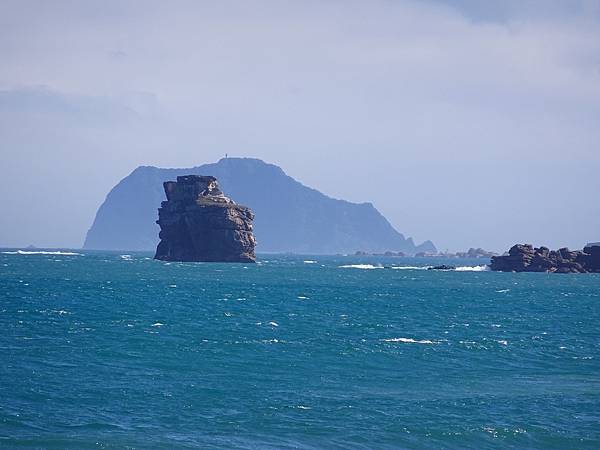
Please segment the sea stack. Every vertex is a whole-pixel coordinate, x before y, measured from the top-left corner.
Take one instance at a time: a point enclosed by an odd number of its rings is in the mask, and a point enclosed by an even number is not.
[[[188,175],[177,177],[177,181],[168,181],[163,183],[167,201],[163,201],[158,211],[159,217],[157,221],[161,229],[159,235],[160,241],[156,249],[155,259],[169,261],[236,262],[250,263],[255,261],[255,248],[256,242],[253,232],[254,213],[248,208],[237,204],[221,192],[215,177],[209,176]]]

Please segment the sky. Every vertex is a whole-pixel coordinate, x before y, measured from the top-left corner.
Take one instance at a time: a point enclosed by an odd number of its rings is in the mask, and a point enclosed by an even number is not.
[[[476,0],[262,1],[58,1],[0,0],[0,246],[80,247],[97,210],[111,188],[138,166],[189,167],[216,161],[225,155],[255,157],[280,166],[292,177],[333,197],[374,204],[400,232],[420,242],[430,238],[440,250],[460,251],[474,246],[502,252],[517,242],[577,248],[600,237],[600,0],[531,0],[484,2]]]

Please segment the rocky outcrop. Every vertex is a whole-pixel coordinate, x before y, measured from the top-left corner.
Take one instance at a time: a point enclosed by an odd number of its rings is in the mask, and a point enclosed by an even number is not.
[[[546,247],[535,248],[531,245],[527,244],[516,244],[509,250],[508,255],[500,256],[495,256],[491,258],[491,270],[497,271],[514,272],[545,272],[568,273],[577,273],[600,272],[600,245],[586,246],[583,251],[572,251],[567,248],[562,248],[556,251],[550,250]]]
[[[170,181],[162,183],[168,201],[163,201],[159,210],[159,218],[157,222],[161,229],[159,235],[160,241],[156,250],[155,259],[170,261],[242,262],[255,262],[255,248],[256,242],[252,231],[254,215],[250,209],[244,206],[238,205],[220,191],[216,178],[211,176],[187,175],[189,176],[178,176],[176,182]]]
[[[443,264],[443,265],[428,267],[427,270],[440,270],[444,271],[455,270],[456,268],[455,266],[447,265]]]
[[[481,248],[469,248],[468,252],[459,252],[455,253],[455,257],[462,258],[490,258],[497,255],[497,253],[487,251]]]

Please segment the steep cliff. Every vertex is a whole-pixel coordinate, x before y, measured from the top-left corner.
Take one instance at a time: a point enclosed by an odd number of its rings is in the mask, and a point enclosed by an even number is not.
[[[159,236],[161,240],[156,251],[155,259],[171,261],[250,262],[255,262],[254,250],[256,242],[252,232],[252,222],[254,215],[249,208],[238,205],[220,191],[215,177],[191,175],[189,176],[178,176],[176,182],[169,181],[162,184],[168,201],[161,202],[158,223],[161,229]]]
[[[139,167],[112,189],[98,211],[94,222],[87,235],[84,248],[89,249],[140,250],[154,250],[158,241],[158,228],[155,223],[156,209],[164,198],[162,183],[182,175],[210,175],[218,178],[221,189],[238,202],[251,208],[256,215],[254,223],[254,233],[258,242],[257,252],[289,252],[315,254],[353,253],[358,250],[373,252],[401,251],[407,254],[413,254],[419,251],[434,252],[435,248],[429,240],[418,246],[395,230],[371,203],[358,204],[331,198],[302,184],[285,174],[281,168],[256,159],[244,158],[227,158],[215,163],[187,169],[164,169],[146,166]]]

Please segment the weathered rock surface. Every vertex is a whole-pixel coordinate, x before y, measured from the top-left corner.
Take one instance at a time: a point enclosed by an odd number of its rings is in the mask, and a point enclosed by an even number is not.
[[[509,250],[508,255],[500,256],[495,256],[491,258],[491,270],[497,271],[518,272],[545,272],[568,273],[577,273],[600,272],[600,245],[596,245],[586,246],[583,251],[572,251],[567,248],[562,248],[556,251],[550,250],[546,247],[535,248],[529,244],[516,244]]]
[[[159,218],[157,222],[161,229],[159,234],[160,240],[156,250],[155,259],[171,261],[241,262],[255,262],[255,248],[256,242],[252,231],[254,215],[249,208],[237,204],[221,192],[215,177],[209,176],[187,175],[189,176],[178,176],[176,182],[170,181],[162,183],[168,201],[163,201],[159,210]]]

